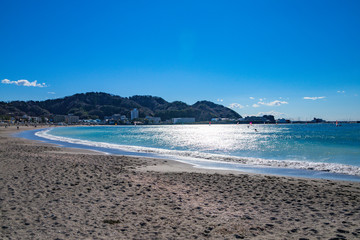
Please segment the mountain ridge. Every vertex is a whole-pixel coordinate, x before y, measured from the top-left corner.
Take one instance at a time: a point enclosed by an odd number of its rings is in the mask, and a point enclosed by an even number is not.
[[[224,106],[208,101],[199,101],[192,105],[179,101],[169,102],[160,97],[147,95],[135,95],[131,97],[124,97],[102,92],[89,92],[85,93],[79,93],[61,98],[44,100],[45,101],[22,101],[0,102],[0,115],[5,116],[19,116],[26,115],[30,116],[47,117],[55,115],[62,115],[73,114],[80,117],[80,119],[93,119],[98,118],[102,119],[106,116],[110,116],[114,114],[120,114],[130,117],[130,111],[134,108],[138,108],[139,112],[139,117],[152,116],[161,117],[162,120],[166,120],[179,117],[193,117],[198,121],[208,121],[212,118],[231,118],[236,119],[242,117],[238,113]]]

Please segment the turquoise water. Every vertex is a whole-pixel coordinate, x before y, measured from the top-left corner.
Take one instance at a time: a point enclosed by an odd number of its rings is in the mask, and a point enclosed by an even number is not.
[[[148,126],[108,126],[55,128],[38,133],[42,137],[51,138],[55,140],[109,148],[116,148],[136,152],[149,152],[159,154],[207,159],[216,161],[237,162],[246,164],[307,169],[311,169],[356,175],[360,175],[360,124],[344,124],[340,127],[330,124],[290,124],[286,125],[182,125]]]

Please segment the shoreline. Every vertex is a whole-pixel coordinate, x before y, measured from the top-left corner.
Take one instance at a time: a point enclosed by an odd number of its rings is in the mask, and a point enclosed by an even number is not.
[[[102,152],[109,154],[120,155],[124,155],[132,157],[138,157],[160,159],[165,159],[169,161],[174,161],[188,164],[192,168],[208,170],[240,172],[251,174],[258,174],[274,176],[290,177],[312,179],[325,179],[332,180],[360,182],[360,176],[354,173],[359,173],[359,167],[350,165],[346,165],[338,163],[329,163],[326,165],[320,162],[283,161],[267,159],[260,159],[244,158],[232,156],[219,155],[210,156],[206,155],[192,156],[186,156],[191,153],[177,152],[173,153],[166,150],[160,153],[158,149],[147,148],[132,146],[122,146],[120,149],[116,144],[100,143],[93,143],[85,141],[72,139],[65,139],[50,135],[38,136],[33,133],[25,134],[17,134],[21,137],[33,140],[39,140],[66,147],[84,149]],[[335,168],[335,172],[331,171]]]
[[[186,163],[175,160],[167,159],[162,159],[151,157],[145,157],[144,156],[145,160],[156,161],[158,162],[158,164],[144,167],[140,167],[136,170],[142,171],[171,172],[192,172],[201,173],[208,174],[206,173],[217,174],[227,174],[240,175],[244,174],[255,175],[268,175],[266,174],[260,174],[247,172],[236,170],[210,169],[198,167],[189,163]],[[67,153],[88,154],[111,155],[113,154],[101,151],[83,147],[84,148],[71,147],[63,146],[60,142],[59,144],[53,143],[49,143],[44,141],[38,140],[34,140],[13,136],[14,133],[19,133],[22,131],[37,130],[46,129],[49,127],[40,128],[28,127],[33,129],[28,129],[17,131],[14,129],[9,131],[8,136],[11,137],[25,139],[23,140],[43,144],[57,147],[62,150],[56,151],[52,151],[52,153]],[[142,158],[137,156],[132,156],[124,155],[124,157],[137,158]],[[123,156],[120,154],[114,154],[114,156]],[[281,177],[287,177],[285,176],[278,176]],[[1,131],[0,134],[1,137]]]
[[[10,128],[6,132],[3,128],[0,132],[0,179],[1,239],[109,239],[226,239],[328,239],[332,238],[345,239],[360,238],[360,183],[352,182],[284,177],[197,169],[188,165],[160,159],[146,159],[135,157],[107,155],[85,150],[76,150],[9,136]]]

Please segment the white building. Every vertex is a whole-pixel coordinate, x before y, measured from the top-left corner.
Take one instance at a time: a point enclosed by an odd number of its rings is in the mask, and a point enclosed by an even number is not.
[[[65,122],[67,122],[69,124],[75,124],[79,122],[79,116],[75,116],[75,115],[70,114],[66,116],[65,117]]]
[[[38,123],[41,122],[42,119],[39,117],[29,117],[29,121],[36,122]]]
[[[172,120],[173,124],[177,124],[188,123],[195,123],[195,118],[173,118]]]
[[[131,110],[131,120],[138,118],[139,118],[139,110],[138,112],[137,108],[133,108],[135,109]]]

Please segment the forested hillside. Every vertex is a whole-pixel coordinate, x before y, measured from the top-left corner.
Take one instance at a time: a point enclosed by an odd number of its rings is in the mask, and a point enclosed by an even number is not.
[[[100,92],[92,92],[88,93],[77,94],[62,98],[43,101],[26,101],[0,102],[0,116],[21,116],[25,114],[29,116],[48,117],[59,114],[62,115],[73,114],[80,117],[80,119],[98,118],[102,119],[106,116],[110,116],[114,114],[121,114],[130,117],[130,111],[134,108],[138,108],[140,115],[142,118],[148,115],[160,117],[163,121],[169,119],[176,117],[193,117],[198,121],[207,121],[214,117],[231,118],[235,119],[241,117],[238,113],[226,107],[207,101],[199,101],[192,105],[189,105],[181,101],[169,102],[159,97],[147,96],[135,96],[127,98]]]

